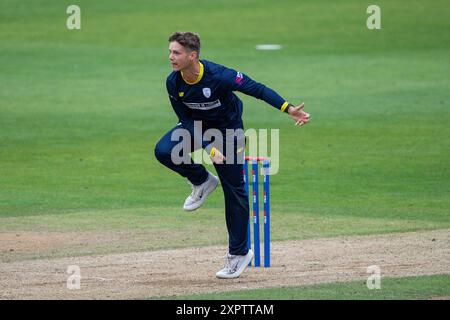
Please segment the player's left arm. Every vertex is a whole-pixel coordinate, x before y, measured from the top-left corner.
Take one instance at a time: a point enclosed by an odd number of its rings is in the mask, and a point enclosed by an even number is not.
[[[245,74],[236,71],[231,69],[226,69],[223,74],[223,82],[227,89],[234,91],[238,91],[264,101],[282,112],[286,112],[295,121],[295,125],[302,125],[308,123],[311,115],[303,110],[304,106],[303,102],[297,106],[295,106],[284,99],[276,92],[272,89],[252,79]]]

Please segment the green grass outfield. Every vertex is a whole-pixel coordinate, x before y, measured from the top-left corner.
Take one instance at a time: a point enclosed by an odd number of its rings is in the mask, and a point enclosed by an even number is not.
[[[75,2],[81,7],[82,30],[66,30],[66,9],[73,1],[49,0],[0,0],[0,232],[46,232],[108,234],[127,233],[129,241],[90,247],[83,251],[45,252],[24,256],[8,255],[8,259],[33,258],[226,244],[223,197],[220,191],[214,193],[196,214],[187,214],[180,208],[190,189],[184,181],[158,163],[153,154],[153,148],[160,137],[177,123],[165,90],[165,79],[169,72],[167,41],[169,34],[177,30],[194,30],[202,36],[202,57],[234,68],[273,88],[293,103],[304,101],[312,117],[311,123],[301,128],[295,127],[289,118],[261,101],[239,94],[244,101],[244,120],[246,128],[280,129],[280,172],[271,178],[272,240],[284,240],[450,228],[450,44],[450,8],[447,1],[378,1],[382,14],[382,30],[366,29],[367,1],[236,1],[158,1],[80,0]],[[257,51],[254,46],[265,43],[282,44],[281,51]]]
[[[358,281],[338,283],[322,284],[308,286],[275,288],[207,294],[180,296],[162,297],[166,299],[195,300],[301,300],[307,300],[311,299],[316,300],[412,300],[439,299],[450,298],[450,275],[435,275],[433,276],[410,277],[398,278],[382,278],[380,284],[380,288],[368,289],[367,285],[365,281]]]

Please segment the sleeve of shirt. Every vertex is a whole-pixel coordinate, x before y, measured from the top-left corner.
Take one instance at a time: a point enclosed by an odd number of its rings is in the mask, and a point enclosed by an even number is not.
[[[204,149],[210,154],[212,147],[209,146],[207,141],[203,141],[202,137],[203,133],[199,130],[199,132],[195,132],[195,128],[191,110],[182,103],[180,99],[177,95],[176,90],[166,81],[166,85],[169,97],[172,107],[178,118],[183,128],[189,131],[190,134],[193,139],[195,145],[195,149],[199,148],[200,146]]]
[[[234,70],[226,68],[222,74],[222,82],[225,90],[238,91],[250,96],[260,99],[271,105],[277,109],[284,111],[289,104],[289,102],[284,99],[276,92],[270,88],[260,83],[255,81],[245,74]]]

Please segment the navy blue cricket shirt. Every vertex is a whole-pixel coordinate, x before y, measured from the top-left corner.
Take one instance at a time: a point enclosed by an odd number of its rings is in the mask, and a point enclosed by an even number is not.
[[[233,91],[238,91],[264,101],[276,108],[283,111],[289,103],[285,100],[273,90],[260,83],[253,80],[245,74],[218,64],[205,60],[200,60],[200,71],[197,80],[193,83],[188,83],[184,79],[180,71],[174,71],[167,77],[166,86],[172,106],[179,119],[180,123],[193,134],[193,129],[194,121],[202,121],[202,126],[205,130],[210,128],[225,129],[233,129],[242,128],[242,118],[243,106],[242,102]]]

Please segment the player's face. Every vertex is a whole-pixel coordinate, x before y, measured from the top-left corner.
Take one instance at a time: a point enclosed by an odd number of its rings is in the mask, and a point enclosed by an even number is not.
[[[174,42],[170,42],[169,47],[169,60],[174,71],[184,70],[185,69],[191,65],[195,58],[195,53],[189,51],[177,42],[175,40]]]

